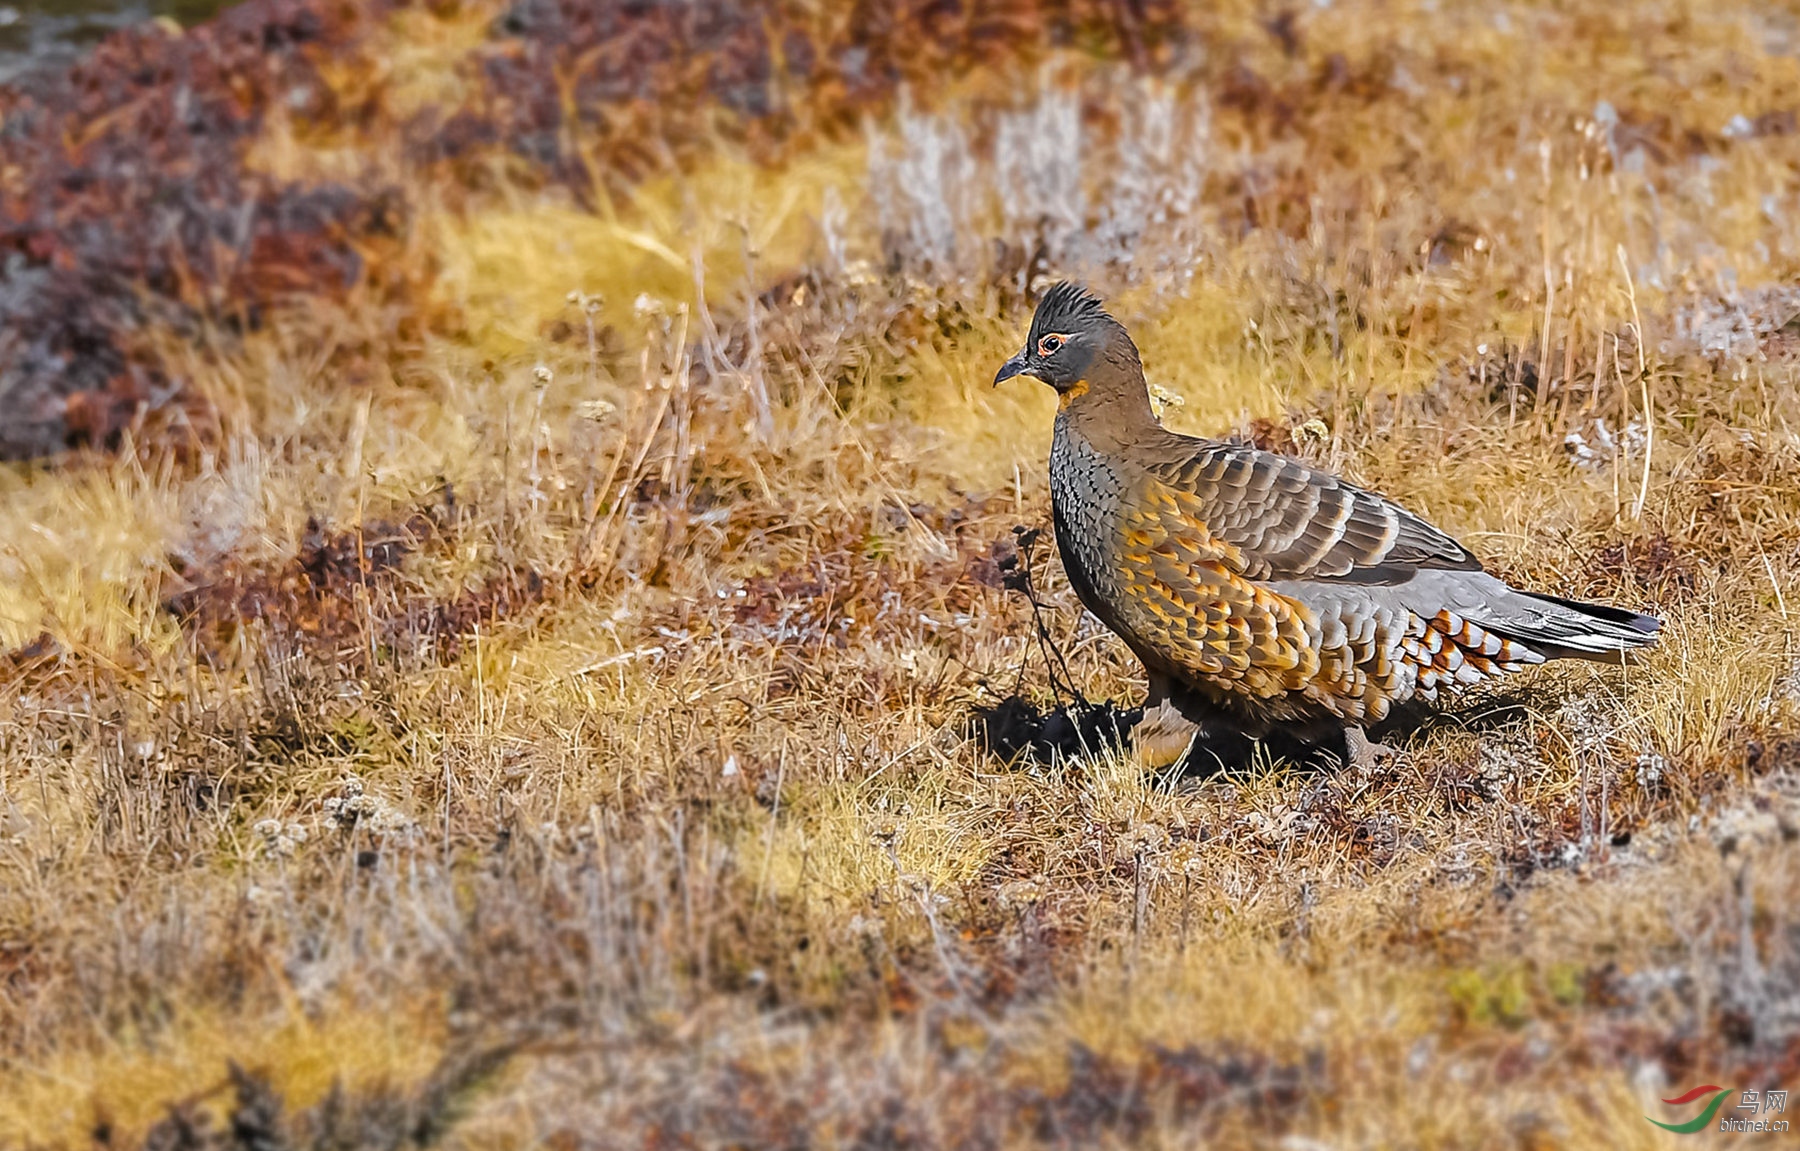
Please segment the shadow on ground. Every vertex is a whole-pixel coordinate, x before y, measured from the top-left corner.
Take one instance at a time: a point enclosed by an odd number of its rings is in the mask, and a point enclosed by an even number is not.
[[[971,709],[968,731],[990,755],[1009,764],[1027,763],[1047,766],[1128,748],[1130,733],[1142,719],[1142,707],[1124,707],[1112,701],[1090,702],[1082,698],[1045,710],[1017,693],[992,704]],[[1217,738],[1190,750],[1176,773],[1197,778],[1284,763],[1307,770],[1333,770],[1345,762],[1345,748],[1335,741],[1312,742],[1279,730],[1260,740],[1246,736]],[[1499,730],[1517,723],[1526,713],[1522,692],[1483,695],[1446,708],[1418,702],[1401,705],[1368,733],[1371,739],[1399,750],[1420,737],[1448,729],[1477,733]]]

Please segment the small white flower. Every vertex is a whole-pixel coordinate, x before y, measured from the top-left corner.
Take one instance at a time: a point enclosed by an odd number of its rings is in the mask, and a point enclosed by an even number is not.
[[[1303,443],[1309,440],[1323,444],[1330,438],[1330,431],[1328,426],[1321,418],[1313,417],[1294,428],[1291,434],[1293,439],[1298,443]]]
[[[407,835],[416,829],[416,822],[382,797],[366,793],[364,781],[350,773],[340,784],[340,795],[326,798],[321,805],[326,817],[323,823],[328,830],[349,830],[359,827],[376,834]]]
[[[274,856],[283,857],[292,855],[308,838],[307,830],[298,823],[282,824],[279,819],[266,818],[253,825],[253,832],[262,839],[265,851]]]
[[[1185,397],[1168,389],[1157,383],[1149,383],[1149,393],[1159,415],[1166,409],[1172,407],[1181,407],[1185,405]]]

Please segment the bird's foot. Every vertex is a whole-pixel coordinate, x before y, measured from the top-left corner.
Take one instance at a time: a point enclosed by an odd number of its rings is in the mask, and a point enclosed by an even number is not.
[[[1347,766],[1366,771],[1384,770],[1397,764],[1400,756],[1399,750],[1388,745],[1370,741],[1361,726],[1349,726],[1344,729],[1344,736]]]

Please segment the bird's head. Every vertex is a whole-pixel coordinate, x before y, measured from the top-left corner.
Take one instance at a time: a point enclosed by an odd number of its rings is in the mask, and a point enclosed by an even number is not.
[[[1101,384],[1105,390],[1134,384],[1142,391],[1142,371],[1136,348],[1123,326],[1103,309],[1100,299],[1078,284],[1060,281],[1047,292],[1037,306],[1024,348],[999,368],[994,384],[1018,376],[1032,377],[1056,389],[1065,404]]]

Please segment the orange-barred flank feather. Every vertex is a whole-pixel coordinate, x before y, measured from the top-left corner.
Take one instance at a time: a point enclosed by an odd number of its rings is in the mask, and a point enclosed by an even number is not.
[[[1084,291],[1066,283],[1050,290],[1037,310],[1025,348],[1002,368],[995,381],[1026,374],[1053,386],[1061,396],[1049,460],[1054,520],[1065,567],[1083,603],[1141,657],[1149,676],[1158,747],[1180,747],[1170,734],[1222,726],[1261,735],[1277,725],[1361,724],[1381,720],[1395,704],[1477,684],[1558,657],[1616,660],[1654,641],[1660,624],[1650,616],[1513,589],[1484,570],[1479,560],[1452,537],[1389,500],[1302,461],[1240,444],[1188,437],[1167,431],[1153,417],[1138,351],[1124,328]]]

